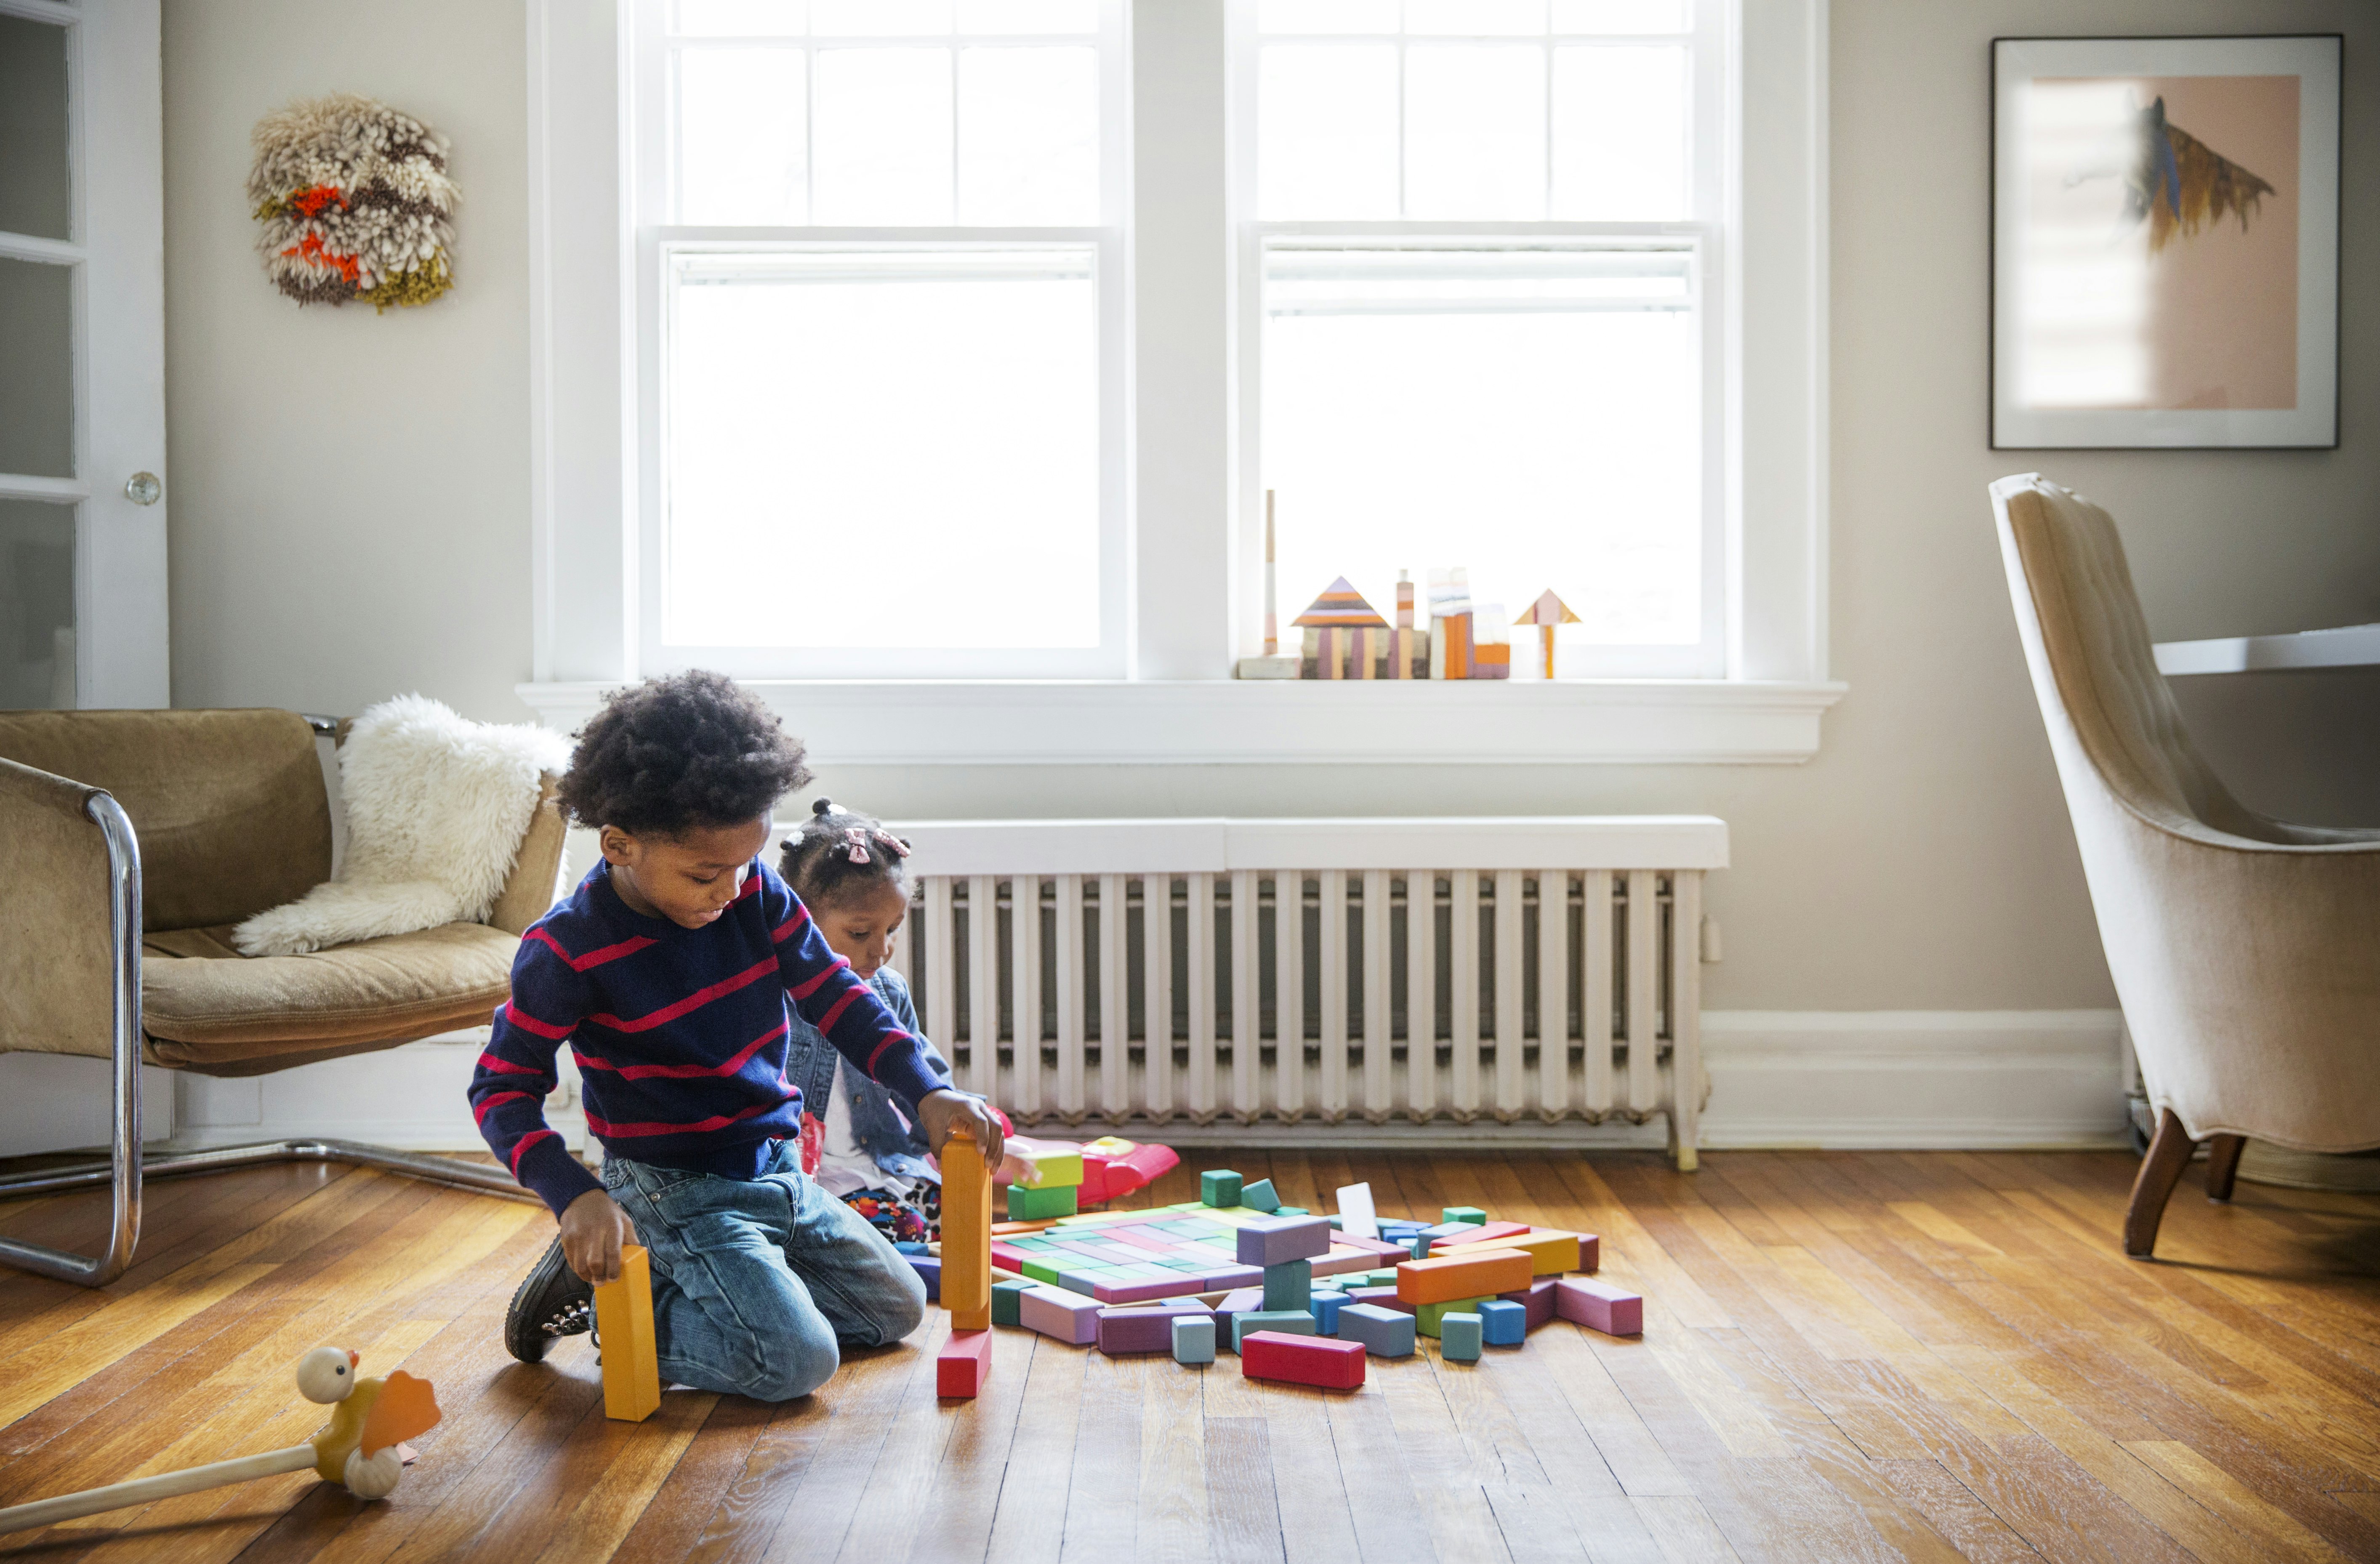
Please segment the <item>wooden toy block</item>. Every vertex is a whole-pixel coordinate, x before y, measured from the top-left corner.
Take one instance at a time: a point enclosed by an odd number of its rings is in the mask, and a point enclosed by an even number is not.
[[[1323,1340],[1267,1329],[1249,1333],[1240,1343],[1244,1376],[1336,1389],[1359,1389],[1365,1381],[1366,1350],[1360,1342]]]
[[[1185,1365],[1211,1364],[1217,1361],[1217,1335],[1215,1319],[1210,1314],[1196,1315],[1177,1315],[1171,1320],[1172,1348],[1175,1363]]]
[[[1023,1170],[1010,1187],[1042,1190],[1082,1185],[1085,1172],[1082,1146],[1075,1144],[1011,1136],[1004,1139],[1004,1153],[1023,1163]]]
[[[1259,1287],[1241,1287],[1230,1291],[1213,1306],[1220,1344],[1227,1348],[1235,1348],[1236,1339],[1233,1323],[1236,1316],[1260,1309],[1262,1304],[1262,1292]]]
[[[1613,1336],[1641,1335],[1643,1328],[1643,1301],[1641,1295],[1588,1278],[1562,1278],[1556,1286],[1556,1309],[1561,1317]]]
[[[1580,1237],[1580,1256],[1577,1269],[1588,1272],[1599,1271],[1599,1235],[1583,1232]]]
[[[1300,1335],[1316,1335],[1316,1324],[1311,1314],[1303,1309],[1281,1311],[1251,1310],[1231,1315],[1233,1351],[1238,1351],[1241,1343],[1251,1331],[1264,1331]]]
[[[1318,1334],[1334,1337],[1338,1332],[1338,1319],[1348,1300],[1343,1292],[1333,1291],[1316,1291],[1310,1299],[1309,1313],[1315,1317]]]
[[[1399,1295],[1403,1301],[1416,1304],[1482,1296],[1492,1296],[1526,1287],[1534,1275],[1534,1264],[1529,1255],[1508,1249],[1488,1249],[1459,1256],[1412,1260],[1397,1267]]]
[[[1350,1303],[1339,1311],[1337,1321],[1339,1340],[1360,1343],[1368,1352],[1386,1357],[1408,1357],[1415,1351],[1415,1318],[1412,1315],[1366,1303]]]
[[[1261,1287],[1263,1270],[1257,1266],[1220,1264],[1201,1273],[1206,1283],[1204,1291],[1231,1290]]]
[[[937,1357],[937,1381],[939,1398],[973,1398],[978,1395],[990,1371],[992,1336],[990,1330],[953,1331]]]
[[[1423,1234],[1434,1243],[1443,1240],[1471,1241],[1478,1237],[1474,1224],[1459,1221],[1448,1221],[1423,1230]]]
[[[1415,1311],[1416,1330],[1423,1336],[1440,1337],[1444,1318],[1451,1314],[1475,1314],[1480,1305],[1492,1300],[1484,1297],[1449,1301],[1418,1306]]]
[[[1408,1255],[1415,1261],[1429,1258],[1432,1242],[1427,1231],[1416,1231],[1410,1236],[1407,1244]]]
[[[1441,1209],[1440,1224],[1459,1222],[1473,1224],[1485,1224],[1488,1218],[1484,1209],[1474,1206],[1448,1206]]]
[[[1368,1182],[1337,1188],[1334,1198],[1339,1213],[1337,1224],[1343,1234],[1350,1238],[1371,1239],[1378,1237],[1378,1226],[1372,1193]]]
[[[601,1336],[605,1416],[611,1419],[640,1423],[659,1409],[660,1394],[649,1253],[642,1245],[622,1244],[622,1277],[594,1288],[596,1328]]]
[[[1244,1185],[1241,1194],[1240,1205],[1245,1207],[1266,1213],[1279,1212],[1281,1202],[1269,1178]]]
[[[1543,1230],[1508,1236],[1476,1244],[1439,1246],[1433,1250],[1433,1258],[1470,1255],[1489,1249],[1512,1250],[1531,1256],[1534,1275],[1542,1277],[1558,1276],[1581,1268],[1583,1255],[1579,1234]]]
[[[1234,1171],[1217,1170],[1203,1171],[1200,1176],[1200,1192],[1202,1204],[1213,1207],[1232,1207],[1240,1205],[1243,1184],[1242,1175]]]
[[[951,1313],[953,1331],[982,1331],[990,1328],[990,1269],[991,1181],[976,1141],[964,1134],[954,1134],[944,1146],[940,1158],[942,1177],[941,1303]]]
[[[1041,1285],[1019,1299],[1019,1325],[1062,1341],[1084,1346],[1097,1340],[1101,1305],[1097,1300]]]
[[[1312,1268],[1309,1261],[1293,1260],[1266,1267],[1263,1271],[1263,1307],[1269,1311],[1305,1310],[1309,1307],[1312,1294]]]
[[[1457,1312],[1445,1315],[1439,1322],[1440,1356],[1443,1360],[1454,1362],[1475,1362],[1481,1357],[1483,1328],[1482,1317],[1475,1313]]]
[[[1076,1215],[1079,1185],[1061,1185],[1050,1187],[1031,1187],[1011,1184],[1006,1196],[1008,1216],[1013,1218],[1032,1219],[1062,1218]]]
[[[1394,1284],[1370,1287],[1352,1288],[1346,1291],[1350,1303],[1370,1304],[1410,1315],[1415,1312],[1416,1305],[1402,1301]]]
[[[925,1285],[927,1297],[929,1302],[940,1300],[941,1263],[939,1257],[926,1255],[914,1255],[905,1256]]]
[[[1212,1312],[1194,1302],[1186,1305],[1161,1305],[1155,1307],[1102,1308],[1099,1315],[1098,1344],[1101,1352],[1111,1355],[1170,1351],[1172,1336],[1172,1322],[1178,1318],[1213,1319]]]
[[[1021,1325],[1020,1303],[1022,1296],[1032,1289],[1034,1283],[1028,1280],[1009,1280],[995,1283],[992,1289],[991,1307],[993,1325],[1015,1327]]]
[[[1533,1280],[1528,1288],[1500,1294],[1500,1301],[1519,1303],[1524,1310],[1526,1329],[1534,1330],[1556,1317],[1555,1303],[1556,1278],[1541,1278]]]
[[[1505,1221],[1446,1224],[1431,1231],[1438,1235],[1433,1240],[1434,1246],[1440,1248],[1490,1243],[1536,1231],[1525,1224]]]
[[[1524,1305],[1498,1299],[1481,1302],[1476,1310],[1482,1323],[1482,1340],[1487,1346],[1520,1346],[1524,1343],[1526,1333],[1526,1311]],[[1441,1319],[1441,1340],[1443,1337],[1443,1319]]]
[[[1250,1221],[1239,1227],[1236,1235],[1236,1254],[1240,1264],[1264,1267],[1326,1256],[1331,1248],[1331,1235],[1326,1220],[1311,1216],[1292,1218],[1271,1217]]]

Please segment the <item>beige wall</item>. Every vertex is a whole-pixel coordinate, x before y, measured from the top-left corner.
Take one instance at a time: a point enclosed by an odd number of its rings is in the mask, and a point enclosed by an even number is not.
[[[1201,768],[828,770],[820,786],[850,806],[916,816],[1713,811],[1733,824],[1736,867],[1714,879],[1708,900],[1728,938],[1708,997],[1718,1008],[1835,1011],[2084,1008],[2112,1003],[2072,843],[2016,644],[1983,489],[1993,476],[2038,467],[2118,510],[2155,635],[2171,638],[2380,619],[2380,458],[2374,450],[2374,300],[2355,280],[2380,216],[2349,203],[2343,444],[2335,454],[1997,454],[1986,448],[1987,42],[1994,34],[2347,30],[2349,176],[2374,166],[2380,127],[2361,84],[2377,29],[2345,1],[1838,0],[1834,3],[1832,658],[1852,692],[1828,718],[1824,751],[1805,768]],[[520,25],[510,5],[341,10],[335,25],[298,5],[167,0],[168,301],[176,443],[176,699],[340,707],[415,686],[486,718],[522,718],[508,687],[527,675]],[[413,318],[295,314],[256,273],[237,195],[247,124],[288,95],[342,86],[381,93],[452,134],[466,196],[458,294]],[[307,452],[337,455],[334,503],[303,472]],[[372,403],[334,402],[338,386],[377,385]]]

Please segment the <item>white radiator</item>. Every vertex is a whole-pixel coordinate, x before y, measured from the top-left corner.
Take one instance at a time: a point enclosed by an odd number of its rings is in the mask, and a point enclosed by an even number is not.
[[[1523,818],[1207,819],[926,822],[895,827],[914,843],[921,890],[894,960],[915,989],[927,1032],[953,1060],[960,1084],[991,1096],[1021,1127],[1123,1126],[1164,1138],[1164,1126],[1585,1124],[1664,1115],[1679,1165],[1691,1168],[1706,1084],[1698,1046],[1701,876],[1727,862],[1726,823],[1707,816]]]

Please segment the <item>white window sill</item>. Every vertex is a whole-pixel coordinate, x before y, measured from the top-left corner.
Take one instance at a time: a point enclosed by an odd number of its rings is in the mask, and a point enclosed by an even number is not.
[[[1822,714],[1848,691],[1842,683],[1687,681],[1429,682],[971,681],[747,681],[804,740],[816,763],[902,765],[1406,763],[1801,764],[1818,751]],[[546,725],[569,733],[589,719],[613,684],[553,681],[515,686]]]

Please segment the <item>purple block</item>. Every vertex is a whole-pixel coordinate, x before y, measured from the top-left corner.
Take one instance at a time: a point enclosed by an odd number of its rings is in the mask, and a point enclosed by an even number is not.
[[[1556,1309],[1561,1317],[1609,1335],[1620,1336],[1641,1335],[1643,1328],[1643,1302],[1640,1295],[1590,1279],[1572,1277],[1559,1279],[1555,1291]]]
[[[917,1273],[925,1284],[927,1298],[930,1301],[939,1301],[941,1271],[941,1260],[936,1256],[917,1255],[904,1256]]]
[[[1201,1273],[1199,1291],[1232,1291],[1244,1288],[1260,1287],[1262,1279],[1262,1269],[1258,1266],[1218,1265],[1216,1268]]]
[[[1148,1307],[1102,1309],[1099,1318],[1098,1345],[1102,1352],[1111,1355],[1142,1352],[1171,1352],[1172,1346],[1172,1321],[1181,1317],[1213,1318],[1212,1310],[1194,1303]]]
[[[1525,1328],[1531,1331],[1556,1317],[1555,1292],[1558,1278],[1544,1278],[1534,1280],[1528,1288],[1500,1294],[1500,1301],[1520,1303],[1525,1311]]]
[[[1237,1233],[1237,1258],[1242,1265],[1260,1267],[1325,1255],[1330,1249],[1332,1236],[1327,1218],[1315,1216],[1262,1218],[1241,1225]]]
[[[1184,1273],[1172,1273],[1161,1279],[1152,1280],[1139,1279],[1111,1283],[1094,1283],[1093,1295],[1099,1303],[1107,1304],[1142,1303],[1178,1296],[1182,1291],[1186,1279]]]
[[[1088,1344],[1098,1340],[1101,1304],[1093,1298],[1044,1285],[1019,1295],[1020,1325],[1057,1340],[1075,1344]]]
[[[1229,1346],[1233,1339],[1232,1316],[1238,1314],[1262,1310],[1262,1291],[1260,1287],[1247,1287],[1233,1291],[1213,1306],[1213,1314],[1216,1319],[1219,1343]]]
[[[1357,1250],[1373,1255],[1390,1257],[1400,1260],[1411,1257],[1409,1244],[1390,1243],[1381,1240],[1353,1238],[1342,1233],[1333,1233],[1331,1241],[1335,1247]]]
[[[1366,1304],[1390,1309],[1407,1314],[1415,1313],[1417,1306],[1400,1299],[1398,1287],[1389,1286],[1351,1289],[1345,1292],[1351,1304]]]

